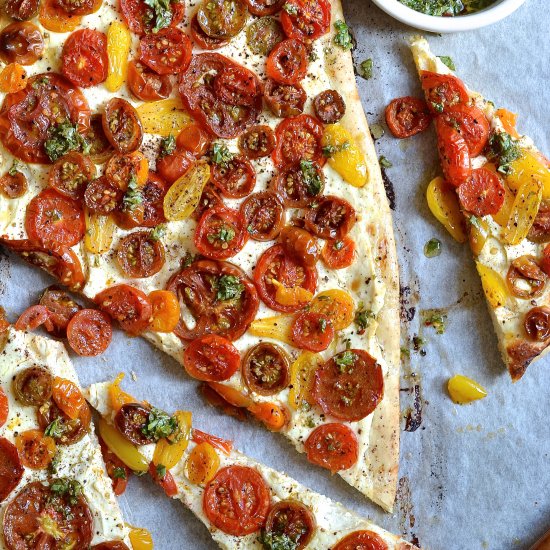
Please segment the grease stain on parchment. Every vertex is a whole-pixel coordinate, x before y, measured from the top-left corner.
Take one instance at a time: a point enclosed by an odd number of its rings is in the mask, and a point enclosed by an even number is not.
[[[398,511],[400,530],[402,534],[414,544],[420,547],[420,543],[416,535],[412,531],[416,523],[416,519],[414,513],[409,477],[403,476],[398,482],[397,495]]]
[[[6,288],[6,281],[10,278],[11,274],[10,265],[9,259],[6,253],[3,249],[0,249],[0,295],[4,295]]]

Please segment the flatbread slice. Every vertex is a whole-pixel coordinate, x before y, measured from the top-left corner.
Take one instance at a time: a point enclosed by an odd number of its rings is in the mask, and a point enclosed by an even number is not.
[[[432,210],[458,240],[469,239],[490,311],[503,360],[514,383],[521,378],[529,365],[546,354],[550,343],[550,287],[548,283],[550,248],[546,246],[550,240],[550,163],[529,137],[518,133],[515,126],[516,115],[504,109],[497,109],[493,103],[464,85],[441,59],[433,54],[425,38],[417,37],[411,43],[412,53],[425,90],[431,86],[432,94],[427,97],[429,106],[435,113],[443,169],[448,179],[454,179],[455,194],[451,186],[440,179],[431,182],[428,191],[428,201]],[[475,132],[469,136],[464,131],[464,112],[475,107],[480,116],[470,118],[469,126]],[[454,139],[455,153],[450,153],[442,144],[445,140]],[[457,95],[445,95],[445,86],[451,86]],[[443,81],[438,75],[448,80],[438,92],[437,87]],[[448,123],[440,122],[447,117]]]
[[[412,550],[416,547],[352,512],[328,498],[306,488],[285,474],[273,470],[233,449],[230,442],[190,428],[190,417],[184,429],[177,427],[167,437],[177,440],[175,433],[185,432],[190,440],[186,450],[181,450],[178,461],[169,468],[163,467],[158,449],[165,445],[165,440],[151,441],[138,445],[134,437],[142,437],[153,419],[171,418],[149,404],[141,403],[124,392],[122,400],[120,387],[107,382],[92,385],[86,391],[87,400],[100,414],[104,422],[119,434],[126,434],[133,439],[135,450],[143,456],[145,462],[152,464],[153,474],[169,496],[178,499],[203,522],[221,548],[229,550],[238,550],[269,548],[296,548],[325,550],[329,549],[338,550],[361,547],[383,550]],[[126,420],[142,407],[151,415],[142,417],[143,424],[135,423],[131,426]],[[235,494],[246,500],[237,506]],[[116,411],[112,405],[114,400],[120,408]],[[117,452],[116,442],[110,450]],[[173,418],[182,418],[180,411]],[[357,537],[352,545],[351,536]],[[244,485],[248,487],[245,496]]]

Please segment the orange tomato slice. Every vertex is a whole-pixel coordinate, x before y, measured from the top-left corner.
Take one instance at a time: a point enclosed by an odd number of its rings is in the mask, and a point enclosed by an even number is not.
[[[52,32],[60,33],[73,32],[80,24],[83,17],[76,15],[69,15],[61,8],[56,5],[55,0],[41,0],[39,12],[39,20],[43,27]]]
[[[178,299],[174,292],[167,290],[154,290],[149,295],[149,299],[152,305],[153,313],[150,327],[153,331],[170,333],[175,329],[180,319],[180,307]]]
[[[53,399],[57,405],[70,419],[77,419],[81,410],[86,404],[85,399],[77,385],[68,379],[64,379],[59,377],[55,377],[53,385]]]
[[[186,471],[189,481],[194,484],[203,485],[209,482],[214,476],[218,470],[220,465],[220,459],[214,447],[209,442],[204,442],[195,446],[188,457],[186,464]]]

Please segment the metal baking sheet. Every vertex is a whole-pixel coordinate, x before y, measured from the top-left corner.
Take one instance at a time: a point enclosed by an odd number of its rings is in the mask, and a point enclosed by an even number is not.
[[[423,197],[426,185],[438,168],[432,131],[402,142],[386,134],[377,141],[377,150],[394,164],[386,172],[395,207],[394,215],[403,290],[403,345],[412,351],[404,366],[402,385],[403,429],[402,442],[398,500],[393,514],[386,514],[336,477],[309,465],[303,456],[298,456],[284,438],[223,415],[206,406],[196,391],[196,386],[173,360],[157,351],[144,341],[117,332],[110,348],[99,359],[73,358],[83,385],[112,378],[119,371],[127,372],[126,389],[168,410],[191,408],[196,426],[234,440],[237,448],[274,468],[285,471],[304,484],[328,496],[428,549],[456,550],[473,549],[509,550],[526,549],[550,526],[550,430],[549,413],[550,359],[531,366],[522,381],[512,386],[500,360],[492,327],[468,247],[456,244],[430,216]],[[550,53],[548,0],[529,0],[513,16],[491,27],[468,33],[441,36],[427,35],[435,54],[451,56],[464,80],[491,100],[520,114],[519,129],[532,136],[543,152],[550,155]],[[394,21],[367,0],[347,0],[344,9],[357,41],[354,61],[373,60],[373,76],[370,80],[358,79],[360,93],[370,124],[383,124],[383,108],[395,96],[421,94],[406,40],[416,31]],[[129,523],[149,528],[158,549],[216,548],[204,526],[176,501],[169,501],[147,478],[134,478],[121,502]],[[47,276],[30,269],[15,257],[0,255],[0,300],[13,319],[37,298],[40,290],[52,282]],[[444,389],[448,378],[456,372],[471,376],[484,385],[490,393],[486,399],[466,407],[454,406]],[[421,326],[422,310],[443,307],[448,315],[448,330],[442,335]],[[428,260],[423,254],[424,243],[434,236],[442,241],[442,255]],[[426,341],[422,353],[411,349],[408,341],[419,332]]]

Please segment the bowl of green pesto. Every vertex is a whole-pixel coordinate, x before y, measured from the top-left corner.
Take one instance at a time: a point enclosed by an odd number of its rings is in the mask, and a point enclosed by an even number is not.
[[[413,27],[432,32],[443,33],[465,31],[480,28],[497,22],[508,16],[521,6],[526,0],[373,0],[374,3],[384,11],[396,19]]]

